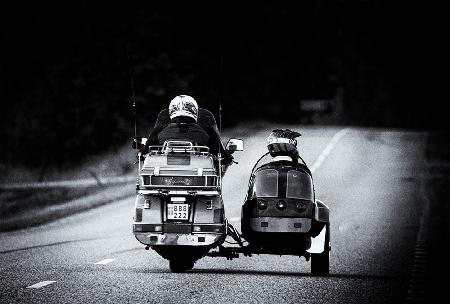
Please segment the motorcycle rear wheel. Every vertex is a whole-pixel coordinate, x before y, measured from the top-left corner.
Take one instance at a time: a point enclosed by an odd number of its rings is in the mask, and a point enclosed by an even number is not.
[[[178,273],[182,273],[187,271],[188,270],[193,268],[195,262],[191,260],[177,259],[170,259],[169,262],[169,267],[171,271],[171,272]]]

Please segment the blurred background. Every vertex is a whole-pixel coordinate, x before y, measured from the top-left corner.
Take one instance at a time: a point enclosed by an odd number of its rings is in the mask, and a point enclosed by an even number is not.
[[[242,123],[267,121],[288,124],[324,124],[432,130],[446,129],[445,102],[438,92],[444,85],[442,56],[444,52],[439,45],[442,18],[432,18],[433,8],[422,3],[374,0],[370,1],[309,1],[280,5],[272,3],[258,4],[195,2],[167,3],[151,1],[109,3],[93,1],[45,2],[20,0],[3,7],[1,15],[1,32],[0,135],[2,139],[0,161],[1,167],[18,165],[30,167],[74,166],[94,155],[116,149],[131,141],[134,131],[131,78],[134,83],[138,135],[148,135],[160,110],[177,94],[191,94],[202,107],[210,109],[218,117],[219,102],[223,108],[223,127],[229,128]],[[24,151],[32,151],[32,157],[24,157]]]

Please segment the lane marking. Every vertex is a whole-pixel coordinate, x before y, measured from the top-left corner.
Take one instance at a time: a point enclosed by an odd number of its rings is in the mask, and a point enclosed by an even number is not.
[[[334,148],[338,141],[349,132],[350,129],[346,128],[345,128],[336,133],[332,138],[328,144],[310,168],[311,173],[314,173],[322,164],[326,158]]]
[[[25,288],[36,289],[41,288],[48,285],[55,283],[57,281],[42,281],[40,282],[35,284],[27,287]]]
[[[112,262],[116,260],[115,258],[110,258],[112,259],[105,259],[95,263],[93,264],[100,265],[105,265]]]

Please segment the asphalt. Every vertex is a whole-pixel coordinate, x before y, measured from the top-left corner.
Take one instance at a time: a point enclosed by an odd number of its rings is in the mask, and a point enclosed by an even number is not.
[[[315,277],[310,274],[310,264],[300,257],[264,255],[240,258],[229,261],[224,258],[204,258],[197,262],[193,270],[182,274],[170,273],[167,262],[152,250],[148,251],[131,234],[134,198],[128,198],[40,226],[0,234],[0,303],[255,303],[387,303],[420,302],[423,298],[423,285],[410,283],[422,275],[417,267],[417,252],[418,233],[426,221],[422,216],[428,201],[424,187],[426,133],[400,130],[348,128],[344,135],[329,148],[330,141],[343,127],[320,127],[290,126],[303,134],[299,141],[299,150],[308,165],[315,167],[314,178],[317,198],[323,200],[331,208],[331,238],[330,275],[326,277]],[[255,133],[245,141],[245,151],[235,153],[239,164],[231,166],[224,180],[224,196],[227,218],[239,229],[240,207],[244,199],[250,170],[258,157],[266,151],[265,140],[268,134],[264,131]],[[40,288],[26,288],[44,281],[53,282]],[[329,149],[319,166],[315,166],[322,152]]]

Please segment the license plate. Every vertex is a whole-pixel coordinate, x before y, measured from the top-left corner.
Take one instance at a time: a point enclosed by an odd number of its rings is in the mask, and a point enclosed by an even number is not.
[[[171,220],[188,220],[189,218],[189,205],[187,204],[168,204],[168,219]]]

